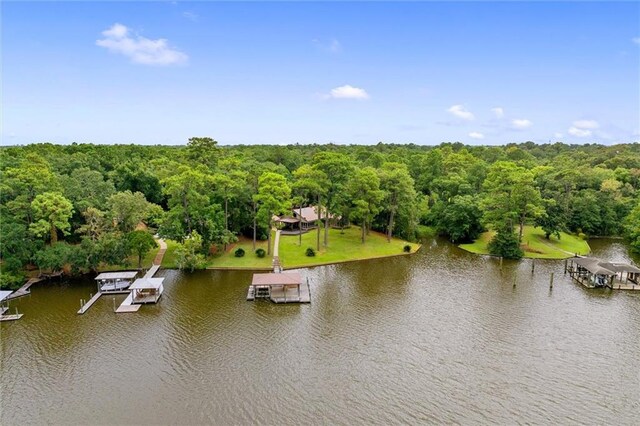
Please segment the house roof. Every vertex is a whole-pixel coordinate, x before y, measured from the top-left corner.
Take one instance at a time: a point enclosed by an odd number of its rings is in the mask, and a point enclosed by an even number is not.
[[[102,273],[96,276],[95,280],[105,280],[110,279],[108,280],[119,279],[130,279],[134,278],[138,275],[138,271],[120,271],[118,272],[110,272]]]
[[[128,289],[159,289],[162,284],[164,280],[164,276],[159,278],[141,278],[136,280]]]
[[[600,262],[599,265],[616,273],[621,272],[640,273],[640,268],[636,267],[632,265],[623,263],[615,262]]]
[[[274,218],[275,221],[285,223],[298,223],[300,220],[297,218],[296,218],[289,216],[281,216],[283,217],[278,217]]]
[[[301,218],[308,222],[312,222],[318,220],[318,206],[308,206],[301,209],[293,209],[294,215],[303,217]],[[324,206],[322,209],[322,217],[324,218],[327,210]],[[328,217],[333,220],[334,216],[330,212]]]
[[[1,301],[7,298],[12,292],[13,291],[0,291],[0,301]]]
[[[603,262],[599,259],[595,258],[583,257],[585,258],[576,258],[571,260],[593,274],[598,275],[606,275],[611,276],[617,273],[602,266]]]
[[[257,273],[253,275],[252,286],[260,286],[283,285],[299,285],[303,282],[300,273],[294,272],[290,272],[288,273]]]

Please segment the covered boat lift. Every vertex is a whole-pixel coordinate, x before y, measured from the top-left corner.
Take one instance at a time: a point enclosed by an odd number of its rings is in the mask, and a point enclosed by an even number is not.
[[[253,275],[253,279],[248,291],[247,300],[264,299],[268,299],[275,303],[310,303],[310,292],[308,280],[305,285],[299,272],[288,272],[286,273],[257,273]]]
[[[583,257],[579,257],[570,259],[566,270],[570,275],[574,279],[586,287],[590,288],[603,287],[608,287],[612,289],[640,290],[640,269],[632,265],[619,262],[605,262],[597,258]],[[618,282],[616,284],[616,278],[618,278]]]
[[[138,271],[120,271],[118,272],[108,272],[100,273],[95,279],[97,283],[98,292],[105,293],[112,293],[125,292],[138,274]]]

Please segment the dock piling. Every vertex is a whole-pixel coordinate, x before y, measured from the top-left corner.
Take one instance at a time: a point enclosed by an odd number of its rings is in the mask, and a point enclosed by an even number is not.
[[[535,265],[535,259],[533,259],[532,262],[531,268],[531,272],[532,274],[534,273]]]
[[[516,285],[517,275],[514,275],[513,282],[513,288],[516,288]]]
[[[553,288],[554,274],[552,271],[550,278],[550,289],[552,289]]]

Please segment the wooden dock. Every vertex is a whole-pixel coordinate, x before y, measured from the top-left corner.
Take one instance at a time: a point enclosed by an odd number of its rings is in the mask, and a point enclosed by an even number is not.
[[[34,277],[36,278],[31,278],[21,287],[6,298],[6,300],[9,300],[27,295],[31,293],[29,288],[34,284],[35,284],[42,281],[46,278],[44,277]]]
[[[144,278],[152,278],[158,270],[159,270],[160,266],[159,264],[155,264],[150,268],[144,276]]]
[[[98,292],[81,307],[77,314],[84,314],[102,295],[102,293]]]
[[[115,313],[123,313],[136,312],[140,309],[141,305],[139,304],[133,304],[133,295],[130,293],[125,299],[120,306],[116,309]]]
[[[275,303],[310,303],[310,292],[309,283],[307,282],[299,286],[299,295],[297,289],[293,288],[288,288],[284,287],[280,288],[272,288],[270,296],[270,300]]]
[[[25,314],[12,314],[8,315],[0,315],[0,321],[9,321],[18,320]]]

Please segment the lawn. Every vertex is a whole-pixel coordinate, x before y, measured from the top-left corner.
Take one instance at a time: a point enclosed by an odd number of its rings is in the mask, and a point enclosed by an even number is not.
[[[299,245],[299,237],[295,235],[281,235],[280,240],[279,255],[282,266],[287,269],[359,260],[403,254],[403,249],[408,243],[411,247],[411,252],[415,252],[420,246],[395,238],[389,243],[385,235],[375,232],[371,232],[365,244],[361,244],[360,228],[354,226],[344,230],[343,234],[339,229],[329,229],[329,248],[324,247],[312,257],[307,257],[305,253],[308,247],[316,248],[316,230],[302,235],[302,246]],[[224,254],[210,258],[208,268],[245,268],[249,269],[264,268],[269,269],[272,264],[272,257],[258,258],[253,252],[251,239],[242,239],[234,246],[229,248]],[[235,250],[240,247],[245,250],[245,256],[240,258],[234,256]],[[257,246],[266,249],[266,241],[259,241]],[[323,243],[324,230],[320,238]],[[272,236],[272,241],[275,241],[275,232]]]
[[[138,260],[137,255],[132,255],[128,257],[128,265],[104,265],[98,268],[99,271],[104,272],[126,270],[137,269],[138,265]],[[160,248],[159,245],[157,247],[152,249],[147,254],[142,260],[142,269],[149,269],[153,264],[154,259]]]
[[[525,258],[560,259],[571,257],[575,254],[584,255],[590,253],[590,248],[587,242],[581,239],[576,236],[565,233],[561,233],[561,239],[553,236],[548,240],[544,238],[544,233],[541,228],[530,226],[525,226],[522,241],[522,247],[525,252]],[[482,234],[474,243],[468,244],[461,244],[459,247],[470,252],[480,254],[489,254],[487,246],[495,232],[490,231]]]
[[[167,245],[167,249],[164,256],[161,264],[162,268],[169,269],[177,269],[177,265],[175,251],[178,246],[178,242],[171,240],[166,239],[165,242]]]
[[[272,256],[266,256],[262,258],[257,257],[253,249],[252,239],[244,237],[240,237],[239,241],[229,246],[224,254],[209,257],[207,267],[210,268],[228,268],[259,269],[263,268],[270,269],[272,265]],[[263,248],[266,252],[267,246],[267,241],[256,241],[256,248]],[[239,248],[243,248],[246,254],[242,257],[235,257],[235,251]]]

